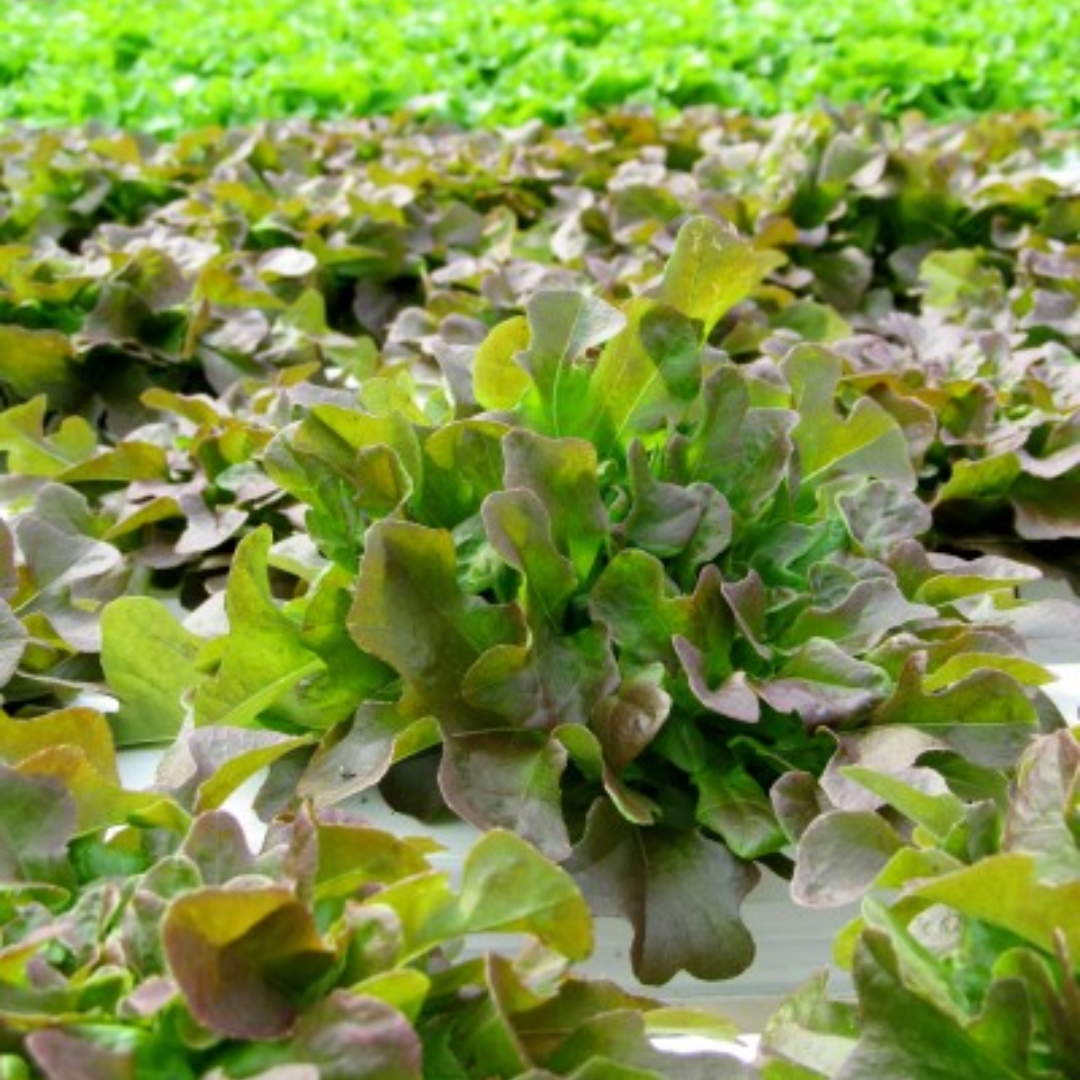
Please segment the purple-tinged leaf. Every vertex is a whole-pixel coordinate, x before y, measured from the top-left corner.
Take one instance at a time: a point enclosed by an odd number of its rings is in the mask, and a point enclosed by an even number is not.
[[[798,902],[811,906],[839,906],[861,898],[893,855],[905,846],[902,837],[878,814],[868,811],[833,810],[826,813],[812,822],[801,836],[791,894]]]
[[[773,677],[753,681],[752,685],[758,696],[772,708],[782,713],[795,713],[806,725],[834,724],[864,718],[872,707],[885,699],[891,689],[891,683],[885,671],[875,665],[857,660],[828,638],[814,637],[799,649]]]
[[[160,764],[157,775],[158,787],[169,792],[183,805],[199,812],[218,808],[247,779],[292,751],[310,744],[311,740],[303,736],[289,736],[266,730],[241,729],[229,727],[208,727],[187,732],[167,751]]]
[[[850,653],[865,652],[877,645],[889,632],[908,623],[934,619],[939,615],[937,609],[927,604],[911,603],[894,583],[886,578],[872,578],[857,582],[843,599],[833,605],[808,607],[798,615],[782,638],[786,646],[794,647],[816,638],[830,641]]]
[[[317,1065],[319,1080],[421,1080],[423,1051],[420,1038],[405,1016],[395,1008],[371,996],[342,989],[335,991],[302,1014],[285,1052],[286,1059]]]
[[[797,843],[811,823],[827,811],[835,808],[812,774],[804,771],[789,771],[779,778],[770,788],[769,795],[777,820],[791,842]]]
[[[72,877],[66,846],[76,830],[76,807],[74,799],[60,782],[50,777],[26,775],[5,766],[0,766],[0,879],[10,882],[68,884]]]
[[[577,588],[577,577],[572,563],[556,549],[552,536],[551,521],[545,506],[534,492],[525,488],[493,492],[483,503],[482,511],[485,528],[491,544],[504,560],[526,578],[528,612],[534,611],[554,629],[558,628],[568,599]]]
[[[607,565],[591,591],[589,605],[592,617],[606,624],[625,658],[639,667],[659,662],[672,667],[675,662],[673,638],[689,633],[691,615],[689,598],[671,595],[672,591],[666,581],[663,564],[652,555],[632,549],[626,549],[614,557]]]
[[[923,535],[932,527],[932,516],[925,504],[911,492],[894,484],[878,480],[874,480],[838,498],[837,503],[852,537],[871,557],[884,558],[896,543]]]
[[[618,682],[618,671],[607,634],[602,627],[589,626],[573,635],[560,636],[542,627],[528,645],[500,645],[488,650],[465,674],[461,690],[463,698],[472,705],[499,715],[509,727],[549,730],[560,724],[585,724],[598,702],[614,690]]]
[[[1001,846],[1004,851],[1032,854],[1038,859],[1041,881],[1051,884],[1064,884],[1080,877],[1080,846],[1077,842],[1077,820],[1080,813],[1080,749],[1072,732],[1063,731],[1036,742],[1020,762],[1015,790],[1009,805]]]
[[[232,879],[255,871],[254,859],[241,825],[233,816],[223,811],[212,811],[200,815],[196,818],[181,848],[181,854],[192,861],[198,868],[201,879],[206,885],[223,886]]]
[[[616,773],[621,772],[647,748],[667,720],[672,704],[670,696],[659,686],[644,678],[630,681],[624,681],[613,694],[598,702],[593,710],[589,725],[597,736],[603,749],[604,759]]]
[[[574,438],[550,439],[522,428],[511,430],[503,440],[505,463],[504,483],[507,489],[530,489],[547,510],[556,547],[570,560],[579,579],[587,580],[610,528],[608,515],[600,496],[596,447],[587,441]]]
[[[489,733],[446,735],[439,777],[440,787],[448,805],[460,816],[480,828],[507,828],[523,837],[557,862],[565,859],[571,850],[562,810],[560,781],[567,762],[567,753],[561,743],[540,733],[499,731]]]
[[[873,724],[898,724],[913,727],[964,753],[976,763],[996,767],[1009,767],[1036,731],[1037,713],[1034,705],[1010,676],[995,670],[978,671],[944,689],[929,693],[923,688],[925,657],[915,653],[905,662],[892,695],[874,710],[871,719]]]
[[[731,977],[749,966],[754,954],[753,942],[738,912],[743,899],[757,881],[759,871],[735,858],[723,845],[708,840],[698,833],[658,827],[642,828],[629,825],[607,801],[597,801],[590,812],[586,832],[567,864],[597,914],[626,917],[635,928],[631,956],[636,977],[649,984],[663,984],[681,969],[706,980]]]
[[[29,634],[25,627],[15,615],[6,600],[0,599],[0,691],[8,683],[18,668],[29,642]]]
[[[645,450],[636,440],[630,447],[628,457],[630,472],[631,507],[622,527],[622,531],[628,543],[661,558],[677,558],[680,565],[691,572],[703,563],[712,562],[729,546],[732,535],[731,510],[724,496],[711,485],[698,482],[685,487],[659,481],[652,475]]]
[[[320,936],[310,912],[288,889],[276,887],[230,889],[214,887],[177,897],[170,907],[161,930],[170,967],[195,1018],[220,1035],[244,1039],[274,1039],[289,1034],[299,1016],[298,999],[306,988],[329,969],[334,957]]]
[[[705,654],[685,638],[677,635],[673,640],[673,644],[694,696],[704,707],[720,716],[752,725],[760,719],[760,703],[744,672],[736,670],[730,674],[715,688],[709,687],[706,667],[707,659]]]

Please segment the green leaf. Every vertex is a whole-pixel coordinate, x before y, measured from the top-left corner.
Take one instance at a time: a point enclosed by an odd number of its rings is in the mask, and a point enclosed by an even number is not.
[[[752,407],[746,378],[734,367],[722,366],[705,380],[701,397],[700,416],[690,435],[674,435],[668,441],[666,452],[668,474],[685,484],[704,482],[713,485],[725,496],[734,512],[747,520],[759,515],[787,476],[793,452],[791,433],[798,420],[798,414],[786,409]]]
[[[488,410],[514,409],[530,385],[530,378],[525,369],[517,363],[515,358],[528,349],[530,341],[530,327],[527,318],[519,316],[505,320],[494,327],[477,350],[473,362],[474,392],[478,403]]]
[[[885,936],[878,932],[867,932],[860,943],[855,962],[855,978],[863,1024],[861,1040],[839,1074],[844,1080],[869,1080],[886,1076],[903,1076],[918,1080],[1020,1080],[1028,1074],[1017,1070],[991,1048],[984,1045],[968,1029],[904,985],[894,951]]]
[[[97,452],[97,436],[88,423],[79,416],[65,416],[54,435],[47,435],[45,431],[47,400],[44,395],[39,395],[22,404],[13,406],[0,414],[0,451],[7,452],[7,471],[28,476],[55,477],[91,458]]]
[[[511,608],[493,605],[463,593],[458,584],[453,540],[449,533],[402,522],[379,522],[369,530],[354,602],[348,618],[349,631],[362,649],[393,667],[402,678],[401,715],[410,719],[434,715],[450,733],[504,726],[492,714],[471,705],[463,698],[462,683],[466,673],[482,655],[497,644],[515,644],[521,641],[520,615]]]
[[[525,488],[493,492],[484,502],[482,510],[486,532],[492,545],[505,561],[526,578],[528,603],[527,611],[536,611],[553,630],[559,626],[568,600],[577,588],[577,576],[570,561],[556,549],[552,536],[551,521],[544,504],[534,492]]]
[[[675,664],[673,639],[678,635],[689,636],[691,632],[691,600],[673,594],[665,579],[663,564],[653,556],[641,551],[626,549],[615,556],[604,569],[590,593],[589,606],[592,617],[604,623],[628,660],[641,667],[657,662]]]
[[[87,460],[66,469],[57,476],[58,481],[70,484],[97,483],[129,483],[137,481],[167,480],[169,469],[165,450],[155,444],[127,440],[116,447],[105,451]]]
[[[513,429],[504,438],[505,470],[504,482],[507,489],[529,489],[547,510],[556,546],[570,561],[579,579],[588,579],[610,528],[608,515],[600,496],[596,448],[591,443],[577,438],[550,439],[523,429]]]
[[[693,780],[699,792],[695,816],[698,823],[719,835],[730,850],[740,858],[751,860],[780,851],[788,845],[787,837],[780,825],[767,795],[758,782],[738,763],[726,763],[721,765],[707,766],[694,773]]]
[[[763,1036],[763,1048],[770,1059],[780,1054],[784,1063],[791,1066],[792,1071],[764,1072],[768,1080],[816,1080],[821,1076],[835,1077],[856,1043],[859,1031],[855,1004],[830,1000],[826,993],[827,975],[823,970],[786,997],[777,1009],[769,1016]]]
[[[71,343],[65,335],[54,330],[30,330],[17,325],[2,325],[0,329],[0,382],[7,384],[18,398],[25,400],[46,394],[56,408],[76,404],[82,392],[78,370],[74,363],[74,354]]]
[[[153,792],[126,791],[119,783],[102,774],[80,746],[69,744],[48,746],[26,759],[18,767],[23,774],[54,780],[63,786],[73,799],[76,813],[75,835],[82,836],[131,822],[148,827],[160,827],[182,834],[188,827],[188,816],[169,798]]]
[[[477,514],[485,497],[501,488],[504,469],[502,441],[507,429],[503,424],[477,418],[447,423],[431,432],[424,444],[424,485],[416,512],[418,517],[428,524],[454,528]]]
[[[974,460],[962,459],[953,462],[948,479],[938,487],[935,497],[935,504],[941,504],[951,500],[980,499],[1000,499],[1007,496],[1014,483],[1022,474],[1023,470],[1018,457],[1013,451]]]
[[[111,721],[117,745],[124,746],[156,741],[175,736],[179,731],[187,711],[185,696],[198,680],[196,662],[203,641],[185,630],[164,605],[147,597],[122,597],[107,605],[102,614],[102,666],[109,689],[118,699],[120,708]]]
[[[1011,932],[1050,954],[1055,952],[1055,935],[1061,934],[1071,956],[1080,955],[1080,927],[1074,915],[1080,899],[1080,881],[1073,879],[1059,885],[1041,883],[1038,879],[1038,859],[1034,856],[1021,853],[1004,853],[991,856],[952,874],[934,879],[912,890],[913,895],[949,905],[965,916],[978,919]]]
[[[302,612],[301,637],[304,645],[318,656],[325,666],[325,671],[304,681],[298,695],[306,724],[322,729],[352,717],[360,703],[382,695],[395,680],[395,673],[379,660],[362,652],[348,633],[347,618],[353,600],[354,580],[340,566],[331,566],[320,574],[298,605]]]
[[[708,337],[716,323],[732,307],[750,294],[770,267],[772,261],[769,256],[760,254],[728,224],[700,216],[690,218],[680,229],[659,290],[659,298],[689,317],[702,323],[704,339]]]
[[[943,840],[955,826],[964,820],[964,803],[950,792],[928,794],[899,779],[860,765],[845,765],[841,770],[845,776],[887,802],[891,807]]]
[[[257,725],[263,715],[303,725],[307,719],[301,704],[286,697],[303,680],[320,674],[326,668],[318,656],[305,646],[300,628],[280,611],[271,594],[267,574],[267,559],[272,539],[269,528],[264,526],[242,540],[234,556],[226,593],[226,609],[229,620],[229,635],[224,639],[222,658],[217,672],[198,686],[193,700],[196,726],[222,725],[249,727]]]
[[[587,405],[587,395],[583,398],[582,391],[588,386],[588,373],[580,364],[588,350],[602,344],[620,332],[626,324],[626,318],[621,312],[602,301],[582,293],[553,290],[536,292],[525,305],[530,333],[530,347],[516,357],[517,361],[533,380],[550,422],[552,432],[557,437],[580,429],[579,419]]]
[[[791,349],[782,366],[792,388],[799,415],[799,422],[793,434],[799,462],[801,486],[814,490],[826,482],[848,476],[889,480],[911,489],[915,480],[904,437],[897,423],[885,409],[870,398],[860,397],[845,416],[837,408],[837,391],[842,373],[841,358],[819,346],[801,345]]]
[[[550,862],[523,840],[508,832],[495,830],[482,837],[470,850],[464,863],[459,904],[462,929],[466,932],[519,932],[532,934],[570,960],[581,961],[592,952],[593,934],[589,909],[570,875]]]
[[[40,751],[59,746],[77,747],[100,776],[105,780],[115,783],[119,782],[115,752],[109,723],[102,714],[86,707],[71,707],[30,719],[13,720],[0,713],[0,756],[5,762],[16,765]]]
[[[351,897],[373,884],[389,884],[424,872],[429,869],[420,845],[373,828],[319,821],[316,826],[318,850],[318,867],[315,879],[314,897],[317,901],[333,897]]]
[[[636,436],[663,429],[684,413],[701,388],[701,325],[670,306],[638,297],[625,307],[627,326],[604,347],[588,385],[591,399],[590,428],[601,456],[606,456],[614,446],[626,446]]]

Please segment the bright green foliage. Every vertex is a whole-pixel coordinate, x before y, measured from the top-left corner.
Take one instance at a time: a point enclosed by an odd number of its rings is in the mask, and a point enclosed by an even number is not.
[[[10,0],[0,17],[0,36],[6,42],[0,77],[0,115],[54,123],[100,120],[108,124],[159,131],[287,117],[335,117],[386,113],[403,106],[468,123],[560,121],[622,103],[683,107],[707,102],[760,114],[812,106],[823,96],[837,103],[860,102],[881,94],[889,111],[915,107],[937,117],[1005,109],[1042,108],[1072,119],[1080,108],[1068,47],[1080,29],[1072,4],[915,0],[893,5],[873,4],[686,0],[665,7],[645,2],[510,0],[495,4],[354,0],[238,0],[226,7],[203,0],[185,0],[183,11],[129,0],[70,0],[45,6],[30,0]]]

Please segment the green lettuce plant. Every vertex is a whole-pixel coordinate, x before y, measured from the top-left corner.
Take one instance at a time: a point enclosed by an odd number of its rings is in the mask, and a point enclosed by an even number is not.
[[[165,793],[127,791],[120,785],[107,721],[92,710],[72,709],[18,721],[0,715],[0,1069],[5,1077],[69,1080],[90,1075],[201,1078],[299,1077],[418,1080],[422,1077],[620,1077],[655,1080],[669,1076],[749,1076],[737,1062],[709,1055],[668,1056],[651,1045],[657,1035],[694,1031],[724,1037],[734,1032],[726,1020],[675,1008],[571,975],[569,967],[592,950],[592,924],[584,901],[570,877],[512,834],[492,831],[472,846],[456,886],[428,863],[432,841],[396,837],[341,815],[314,816],[305,808],[273,826],[259,850],[253,850],[235,818],[217,809],[192,816]],[[508,934],[525,943],[516,957],[460,947],[471,935]]]
[[[498,325],[474,357],[472,397],[437,423],[385,380],[367,387],[360,406],[337,399],[313,404],[274,438],[262,458],[268,475],[302,504],[318,556],[300,569],[298,594],[282,606],[269,587],[274,548],[267,529],[240,543],[224,596],[230,631],[195,648],[186,683],[193,729],[274,729],[269,810],[303,797],[322,807],[338,804],[381,781],[390,799],[415,810],[434,797],[477,826],[513,829],[574,873],[597,910],[634,923],[633,963],[640,978],[661,983],[682,968],[709,979],[732,975],[750,963],[754,947],[738,912],[762,862],[790,874],[790,836],[771,796],[801,775],[822,775],[839,741],[860,732],[934,742],[982,767],[1009,767],[1042,723],[1061,722],[1036,688],[1050,676],[1024,657],[1016,635],[972,612],[1000,609],[1003,624],[1033,571],[999,558],[962,559],[932,554],[916,538],[929,527],[901,429],[889,411],[869,397],[847,408],[835,396],[844,362],[822,346],[797,343],[778,358],[738,366],[707,344],[716,322],[755,287],[772,262],[729,229],[702,217],[687,223],[656,289],[618,308],[578,292],[537,293],[523,316]],[[162,671],[161,649],[128,653],[108,634],[103,658],[132,672],[119,696],[131,711]]]
[[[849,807],[856,786],[889,809],[894,824],[887,834],[878,816],[876,853],[864,823],[859,840],[852,825],[864,811],[834,807],[805,832],[802,843],[818,852],[803,864],[807,887],[870,888],[859,920],[837,939],[838,959],[853,970],[856,1002],[829,999],[823,978],[806,985],[773,1017],[765,1038],[763,1077],[852,1079],[899,1074],[918,1080],[934,1077],[1065,1078],[1080,1069],[1080,969],[1077,962],[1080,852],[1076,831],[1080,754],[1072,731],[1038,739],[1023,755],[1013,787],[999,774],[982,772],[937,750],[926,751],[906,767],[897,762],[875,774],[860,766],[845,767]],[[823,833],[843,834],[868,857],[849,859],[847,871],[838,859],[823,860]],[[867,882],[864,870],[876,860],[877,875]]]

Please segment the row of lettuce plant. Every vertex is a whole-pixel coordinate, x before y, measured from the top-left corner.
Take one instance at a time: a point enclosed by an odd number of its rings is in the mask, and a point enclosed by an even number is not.
[[[726,1072],[712,1055],[666,1056],[651,1045],[657,1036],[688,1032],[730,1035],[732,1026],[710,1014],[675,1008],[571,975],[570,964],[588,954],[593,936],[589,910],[571,878],[511,833],[492,832],[472,846],[456,887],[427,861],[435,845],[424,838],[404,839],[334,815],[315,817],[305,810],[275,823],[257,852],[231,815],[211,809],[221,774],[195,768],[172,793],[129,791],[120,786],[111,732],[101,715],[73,707],[31,720],[0,721],[0,835],[3,839],[3,889],[0,900],[0,1076],[51,1080],[118,1079],[417,1080],[424,1078],[624,1078],[628,1080],[745,1075],[736,1065]],[[481,933],[525,941],[516,955],[460,950],[464,940]]]
[[[860,918],[836,939],[837,960],[854,971],[856,1001],[831,999],[823,977],[799,989],[771,1019],[764,1041],[764,1076],[786,1080],[855,1080],[884,1076],[1063,1080],[1080,1070],[1080,989],[1078,895],[1080,888],[1080,839],[1076,819],[1080,801],[1080,752],[1073,732],[1063,732],[1038,738],[1025,752],[1013,784],[1007,786],[1001,773],[965,767],[962,776],[935,752],[901,751],[871,770],[860,764],[844,771],[847,790],[834,801],[819,791],[829,809],[804,832],[803,889],[847,896],[866,895]],[[842,836],[857,855],[838,861],[833,843]],[[889,822],[868,808],[887,808]]]
[[[376,782],[394,805],[424,816],[446,806],[476,824],[515,831],[573,873],[594,910],[630,919],[636,973],[659,984],[681,969],[712,979],[742,971],[754,954],[739,908],[763,864],[790,876],[801,901],[827,904],[872,886],[886,856],[975,803],[991,842],[1020,753],[1062,719],[1039,689],[1049,675],[1024,655],[1024,636],[1065,633],[1076,611],[1017,602],[1049,551],[1067,576],[1077,403],[1069,183],[1036,176],[1040,159],[980,128],[928,134],[866,157],[890,133],[871,119],[752,130],[687,119],[671,130],[632,115],[586,133],[501,146],[481,137],[290,128],[219,148],[199,139],[155,153],[169,180],[139,188],[135,225],[91,220],[102,204],[73,209],[54,185],[58,167],[86,177],[85,157],[12,169],[6,228],[23,231],[8,248],[0,363],[4,522],[0,524],[0,673],[10,732],[105,730],[102,716],[53,710],[86,689],[105,690],[120,703],[107,725],[119,745],[174,741],[162,771],[162,795],[192,812],[212,811],[250,774],[270,768],[257,805],[267,819],[348,821]],[[99,139],[104,193],[143,174],[138,143]],[[46,767],[52,781],[99,806],[110,786],[71,755]],[[27,809],[21,802],[6,828],[13,882],[37,882],[39,863],[25,857]],[[104,861],[44,910],[63,912],[90,882],[150,866]],[[906,829],[911,778],[949,812]],[[859,263],[870,277],[823,294],[831,272]],[[958,508],[989,535],[948,543]],[[153,801],[123,806],[128,828],[160,812]],[[287,993],[310,1005],[329,985],[315,978]],[[18,885],[9,913],[20,926],[28,893]],[[779,1078],[811,1065],[785,1060],[767,1066]],[[1051,956],[1050,976],[1068,988],[1068,964]],[[544,199],[570,208],[553,230]],[[70,831],[49,852],[81,850]],[[987,207],[961,212],[956,190]],[[751,185],[747,161],[774,187]]]
[[[456,886],[430,865],[431,841],[389,835],[342,814],[313,815],[307,807],[274,822],[257,851],[233,817],[213,807],[230,783],[207,753],[152,792],[122,788],[108,723],[92,710],[71,708],[34,719],[0,721],[0,822],[4,843],[4,886],[0,908],[0,1073],[8,1078],[165,1077],[407,1080],[446,1077],[774,1080],[852,1080],[880,1076],[1063,1080],[1080,1066],[1077,896],[1080,751],[1071,732],[1040,737],[1024,753],[1014,780],[893,732],[892,753],[805,788],[820,804],[815,817],[788,799],[784,823],[801,838],[800,889],[834,901],[864,896],[862,916],[836,940],[838,961],[854,970],[855,1000],[830,998],[824,975],[795,990],[769,1020],[757,1061],[750,1065],[713,1054],[667,1056],[652,1043],[671,1033],[730,1037],[735,1029],[715,1014],[668,1006],[571,973],[593,944],[589,910],[571,878],[510,832],[493,831],[473,845]],[[476,934],[506,934],[523,943],[516,956],[460,950],[463,941]]]
[[[940,127],[887,123],[863,111],[758,121],[701,108],[665,124],[644,113],[616,114],[570,131],[530,127],[506,134],[457,132],[384,120],[319,127],[298,123],[227,133],[210,129],[166,144],[125,134],[4,129],[0,210],[0,387],[9,406],[48,394],[50,410],[86,418],[112,443],[157,416],[138,397],[149,388],[222,394],[244,377],[265,378],[306,361],[339,367],[358,378],[405,369],[431,384],[441,364],[455,394],[472,347],[541,287],[582,289],[619,304],[656,279],[685,217],[698,213],[732,222],[772,264],[759,285],[714,330],[712,343],[740,362],[756,358],[777,335],[829,344],[845,356],[844,394],[873,396],[899,420],[937,529],[968,545],[1023,542],[1028,552],[1077,537],[1077,315],[1075,238],[1080,221],[1075,138],[1030,115]],[[88,433],[70,431],[61,459],[77,463],[92,454]],[[4,423],[4,448],[35,428],[32,411]],[[131,478],[160,477],[164,468],[145,461]],[[1075,552],[1052,548],[1053,562],[1075,565]],[[244,459],[235,445],[218,470]]]
[[[382,781],[392,801],[419,814],[432,796],[475,825],[513,829],[574,872],[597,909],[634,923],[633,966],[645,981],[664,982],[679,970],[714,979],[742,971],[754,953],[738,909],[762,862],[790,873],[790,838],[775,807],[794,775],[828,772],[892,729],[934,737],[942,750],[984,766],[1009,766],[1032,733],[1062,720],[1037,688],[1050,676],[1025,657],[1014,623],[1017,590],[1038,572],[993,555],[969,559],[929,552],[917,539],[931,524],[900,423],[871,395],[844,402],[842,356],[815,343],[788,343],[740,365],[708,342],[719,321],[759,284],[774,261],[726,226],[700,216],[684,225],[658,286],[618,307],[576,291],[541,291],[490,333],[451,382],[454,410],[434,398],[423,409],[402,381],[375,377],[357,391],[283,378],[280,389],[256,391],[260,438],[239,427],[249,461],[216,474],[287,526],[276,545],[270,520],[247,533],[229,560],[226,587],[184,626],[164,601],[135,595],[116,547],[102,537],[131,534],[129,517],[108,525],[70,485],[48,481],[15,525],[8,553],[16,660],[14,695],[79,683],[70,676],[98,661],[120,707],[115,730],[125,743],[183,736],[201,742],[235,729],[249,772],[272,762],[266,812],[306,799],[331,807]],[[142,396],[196,426],[188,444],[211,469],[233,430],[199,436],[219,415],[209,403],[156,388]],[[168,451],[135,439],[59,474],[72,480]],[[138,524],[173,516],[184,495],[138,490]],[[228,503],[206,513],[211,541],[236,510]],[[203,529],[196,516],[173,541],[175,556]],[[49,662],[81,632],[90,650]],[[45,447],[88,429],[72,417]]]

